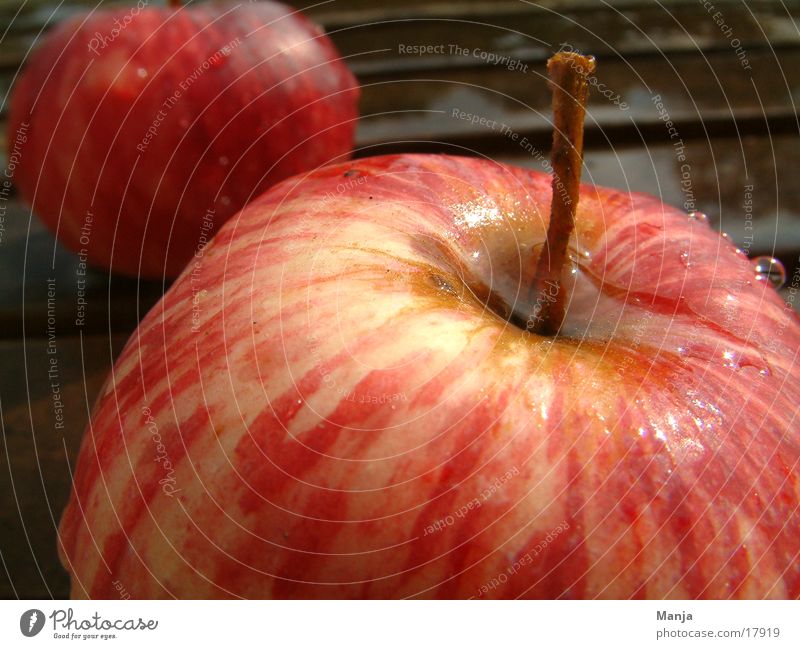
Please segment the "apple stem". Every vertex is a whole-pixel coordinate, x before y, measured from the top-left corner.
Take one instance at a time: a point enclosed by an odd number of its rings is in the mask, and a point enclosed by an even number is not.
[[[590,75],[595,71],[595,59],[572,52],[559,52],[549,59],[547,66],[553,97],[554,130],[551,163],[553,173],[551,211],[546,243],[539,258],[531,290],[531,297],[536,296],[534,311],[528,322],[533,332],[542,335],[555,335],[560,329],[565,314],[565,297],[561,288],[562,271],[568,256],[567,251],[570,237],[574,228],[579,196],[579,189],[582,167],[583,131]]]

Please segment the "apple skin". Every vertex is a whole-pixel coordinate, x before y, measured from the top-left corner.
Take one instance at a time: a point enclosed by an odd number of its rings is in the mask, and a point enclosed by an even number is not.
[[[800,400],[800,325],[771,286],[754,280],[751,263],[716,232],[652,197],[582,185],[575,237],[578,265],[562,335],[550,339],[527,333],[485,307],[520,293],[519,308],[526,313],[532,251],[543,241],[551,193],[549,176],[484,160],[432,155],[381,156],[330,167],[284,181],[233,217],[151,311],[126,346],[96,404],[77,465],[73,494],[60,525],[62,561],[71,574],[73,597],[115,598],[120,584],[135,598],[391,598],[402,597],[653,598],[800,597],[797,404]]]
[[[338,159],[347,159],[352,148],[359,92],[356,81],[325,34],[305,17],[282,4],[261,1],[241,4],[226,3],[200,4],[179,10],[159,7],[101,10],[63,22],[44,38],[12,92],[9,133],[27,124],[27,140],[14,179],[22,195],[68,248],[80,253],[84,262],[127,275],[150,277],[176,277],[198,247],[249,200],[282,179]]]

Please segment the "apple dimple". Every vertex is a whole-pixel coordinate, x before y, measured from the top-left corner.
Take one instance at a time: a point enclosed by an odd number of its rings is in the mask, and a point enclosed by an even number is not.
[[[639,346],[643,343],[659,346],[669,322],[705,323],[727,332],[732,338],[764,343],[761,332],[730,313],[731,303],[758,306],[766,318],[779,317],[778,297],[763,284],[752,285],[754,270],[745,258],[716,262],[718,255],[735,257],[733,246],[714,233],[701,219],[664,205],[652,197],[583,185],[575,229],[569,244],[570,264],[563,269],[562,288],[567,294],[567,311],[560,336],[577,341],[587,339]],[[315,182],[340,175],[339,190],[347,205],[346,224],[375,208],[369,194],[380,193],[383,200],[400,200],[407,188],[415,198],[403,201],[403,209],[414,222],[412,247],[431,268],[426,273],[444,276],[454,291],[436,289],[443,297],[471,297],[487,315],[509,321],[512,326],[524,332],[537,297],[530,290],[535,265],[546,242],[548,203],[551,192],[549,176],[488,162],[458,158],[443,159],[444,172],[429,173],[426,161],[409,156],[392,158],[390,163],[374,169],[368,159],[342,172],[340,166],[303,180],[303,191],[313,195]],[[437,288],[435,280],[420,283],[421,291]],[[698,267],[714,269],[711,277],[695,271]],[[389,255],[406,254],[387,249]],[[418,212],[429,211],[424,220]]]

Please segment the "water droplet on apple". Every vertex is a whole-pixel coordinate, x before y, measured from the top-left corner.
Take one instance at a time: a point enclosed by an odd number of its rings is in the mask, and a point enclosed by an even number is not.
[[[220,156],[218,160],[221,165],[223,166],[227,166],[229,163],[229,159],[225,156]]]
[[[756,281],[766,281],[776,289],[781,288],[786,280],[786,271],[784,266],[780,260],[767,256],[760,256],[753,259],[751,263],[755,274]]]
[[[570,257],[575,264],[589,264],[592,260],[592,255],[590,250],[579,244],[570,245],[569,252]],[[544,242],[540,245],[544,246]]]
[[[147,70],[144,68],[138,68],[137,71],[137,75],[141,78],[145,78],[149,75],[148,74]]]
[[[723,365],[728,368],[736,370],[740,369],[739,358],[739,354],[729,350],[723,353]]]
[[[769,368],[765,366],[763,367],[748,363],[749,364],[742,364],[740,371],[744,374],[751,376],[753,380],[762,380],[772,375]]]
[[[691,264],[690,258],[690,254],[688,250],[685,250],[680,253],[680,260],[683,266],[687,268],[689,268]]]
[[[446,293],[453,295],[459,295],[455,289],[449,281],[440,275],[436,274],[432,274],[431,279],[434,285],[440,290]]]
[[[727,241],[731,240],[730,239],[730,236],[725,232],[721,232],[720,235],[721,237]]]
[[[705,213],[698,211],[692,211],[687,214],[689,220],[698,222],[703,223],[708,223],[708,217]]]

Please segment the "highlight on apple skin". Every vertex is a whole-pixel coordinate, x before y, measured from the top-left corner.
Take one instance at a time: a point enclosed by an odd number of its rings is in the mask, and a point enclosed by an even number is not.
[[[77,465],[72,497],[60,525],[61,560],[72,576],[73,597],[112,598],[119,583],[135,598],[299,597],[350,598],[595,598],[795,598],[800,596],[797,404],[800,400],[800,325],[769,283],[756,277],[750,260],[701,221],[645,195],[583,185],[562,288],[570,293],[563,327],[554,338],[532,334],[523,322],[532,309],[527,288],[544,239],[551,196],[550,176],[485,160],[432,155],[403,155],[362,159],[286,180],[232,218],[146,317],[123,351],[94,409]]]
[[[301,14],[273,1],[244,3],[202,3],[187,8],[135,7],[101,10],[64,21],[49,34],[35,52],[13,90],[9,120],[10,133],[25,124],[28,140],[14,177],[22,196],[65,245],[91,264],[123,274],[146,277],[176,277],[195,252],[234,213],[279,180],[349,156],[353,144],[359,86],[325,33]]]

